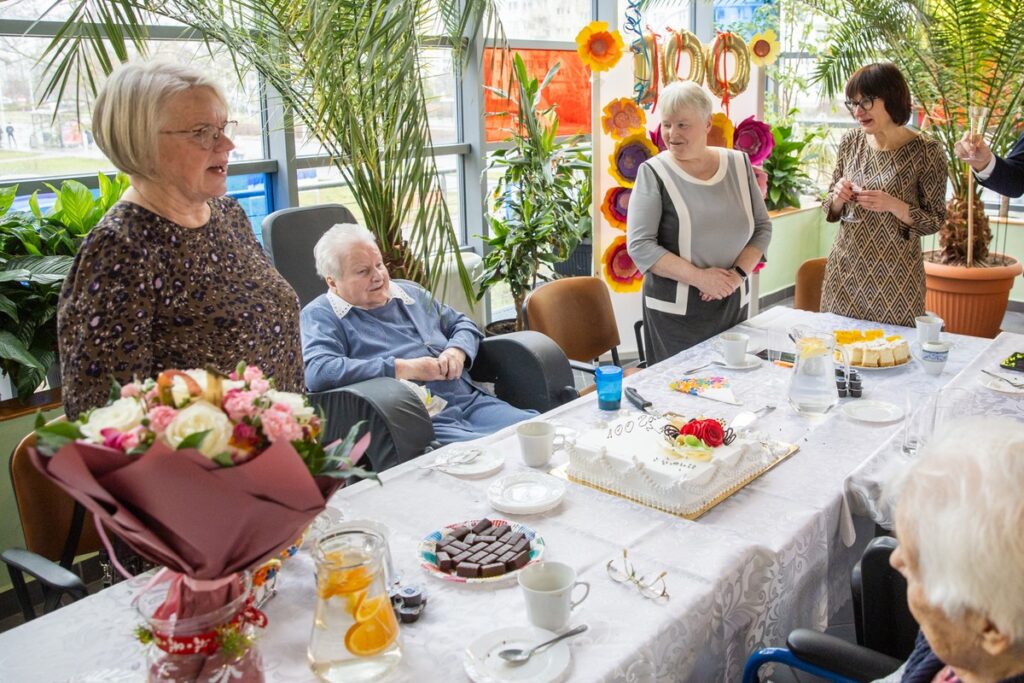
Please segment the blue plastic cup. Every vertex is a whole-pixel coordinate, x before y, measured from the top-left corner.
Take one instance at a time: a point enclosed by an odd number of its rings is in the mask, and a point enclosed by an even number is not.
[[[610,365],[596,367],[595,377],[599,408],[603,410],[619,410],[621,402],[623,371],[621,367]]]

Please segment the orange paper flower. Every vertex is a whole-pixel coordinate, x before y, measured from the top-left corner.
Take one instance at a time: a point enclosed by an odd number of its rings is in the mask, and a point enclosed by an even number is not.
[[[624,231],[626,230],[626,222],[629,198],[631,194],[631,189],[622,187],[613,187],[606,192],[601,205],[601,211],[611,227]]]
[[[622,139],[634,133],[644,131],[646,126],[646,116],[643,110],[630,98],[617,98],[603,108],[602,124],[604,131],[616,140]]]
[[[623,53],[624,45],[621,36],[618,30],[609,31],[608,22],[594,21],[580,31],[576,38],[577,51],[583,63],[596,72],[606,71],[616,65]]]
[[[715,147],[724,147],[728,149],[733,148],[734,133],[735,131],[733,124],[725,114],[721,113],[717,113],[712,116],[711,127],[707,137],[707,145]]]
[[[632,292],[639,291],[642,286],[643,275],[627,252],[625,236],[620,236],[615,238],[604,252],[602,258],[603,267],[605,280],[615,292]]]

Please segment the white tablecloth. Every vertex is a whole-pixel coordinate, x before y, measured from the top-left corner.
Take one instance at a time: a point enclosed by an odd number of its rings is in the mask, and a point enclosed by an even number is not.
[[[843,491],[857,489],[850,475],[883,458],[900,425],[854,423],[838,410],[814,420],[798,415],[785,403],[789,370],[768,364],[748,372],[721,371],[731,379],[743,408],[682,395],[667,389],[682,370],[717,357],[710,341],[626,380],[661,410],[729,417],[737,412],[775,403],[779,408],[758,423],[758,428],[776,438],[799,444],[799,452],[700,518],[689,522],[572,483],[561,506],[547,513],[519,518],[545,537],[547,558],[570,563],[592,587],[589,599],[573,614],[573,623],[589,623],[590,631],[572,641],[571,681],[736,681],[748,654],[758,646],[782,643],[792,627],[821,628],[849,596],[848,572],[870,534],[870,520],[850,517]],[[386,471],[382,488],[367,481],[342,491],[330,502],[348,519],[371,518],[391,528],[390,549],[403,581],[422,584],[430,601],[422,620],[402,629],[404,658],[393,681],[464,681],[459,654],[472,639],[495,628],[525,624],[525,608],[518,587],[474,588],[429,578],[417,565],[414,549],[428,532],[453,522],[495,514],[487,504],[486,489],[495,478],[523,468],[512,430],[504,430],[484,441],[507,456],[504,471],[483,480],[464,480],[417,467],[423,459]],[[131,638],[136,619],[130,607],[130,588],[121,584],[0,636],[0,681],[136,680],[141,677],[141,649]],[[306,681],[312,678],[304,657],[315,599],[311,559],[306,551],[287,563],[280,577],[279,593],[265,608],[270,620],[260,645],[269,681]],[[937,390],[981,354],[990,361],[1020,342],[1009,337],[987,352],[989,340],[959,337],[943,376],[926,376],[917,363],[888,371],[864,372],[864,397],[901,403],[905,390]],[[775,308],[743,324],[754,348],[790,346],[784,331],[794,324],[808,324],[820,330],[868,326],[839,316]],[[603,565],[626,548],[640,572],[667,570],[671,600],[663,606],[643,599],[632,586],[612,583]],[[575,429],[598,427],[613,416],[598,410],[593,394],[550,412],[544,418]],[[978,386],[983,405],[1021,406]],[[553,465],[564,464],[565,454],[556,454]],[[912,338],[915,332],[889,327]],[[633,409],[624,400],[621,415]]]

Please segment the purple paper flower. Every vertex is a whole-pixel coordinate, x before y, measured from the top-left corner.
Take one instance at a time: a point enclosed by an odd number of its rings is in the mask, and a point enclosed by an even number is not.
[[[759,165],[770,156],[775,143],[770,127],[766,123],[754,120],[753,114],[740,123],[736,128],[734,134],[733,148],[747,153],[752,165]]]

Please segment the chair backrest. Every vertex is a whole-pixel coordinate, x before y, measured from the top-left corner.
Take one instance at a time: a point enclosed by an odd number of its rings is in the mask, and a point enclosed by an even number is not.
[[[822,289],[827,259],[823,257],[808,260],[803,263],[797,271],[794,295],[794,308],[816,312],[820,311]]]
[[[10,460],[10,474],[27,549],[55,562],[65,561],[68,566],[74,556],[98,551],[102,547],[93,522],[91,513],[86,512],[75,551],[65,553],[69,540],[76,504],[71,497],[39,472],[28,457],[28,450],[35,445],[35,433],[30,433],[15,447]]]
[[[559,279],[543,284],[528,295],[523,306],[529,329],[541,332],[555,341],[569,359],[589,362],[618,346],[620,338],[607,286],[600,278],[586,276]]]
[[[313,206],[289,208],[276,211],[266,216],[262,224],[263,243],[275,267],[297,292],[302,307],[327,290],[326,286],[316,272],[313,250],[320,237],[332,226],[339,223],[355,223],[356,219],[350,210],[339,204],[325,204]]]
[[[908,607],[906,581],[898,571],[891,566],[889,560],[898,543],[894,537],[880,536],[870,542],[852,573],[853,605],[858,644],[904,661],[913,649],[919,628]]]

